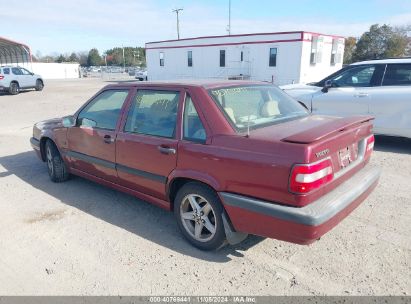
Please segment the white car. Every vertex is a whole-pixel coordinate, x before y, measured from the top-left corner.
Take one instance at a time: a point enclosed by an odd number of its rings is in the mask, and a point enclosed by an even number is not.
[[[375,116],[374,132],[378,134],[411,138],[411,57],[402,59],[394,59],[374,60],[355,63],[347,66],[317,83],[303,84],[295,84],[280,86],[283,90],[296,99],[306,105],[309,110],[316,114],[343,116],[362,115],[362,114]]]
[[[21,67],[9,66],[2,66],[0,69],[0,90],[7,91],[12,95],[18,94],[21,90],[34,88],[35,90],[40,91],[44,88],[44,83],[42,77],[31,72],[26,69]]]
[[[136,70],[135,74],[135,78],[141,81],[147,81],[147,70]]]

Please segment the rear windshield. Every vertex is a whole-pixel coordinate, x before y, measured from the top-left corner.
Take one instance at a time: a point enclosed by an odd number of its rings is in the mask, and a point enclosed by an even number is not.
[[[241,86],[220,88],[209,90],[209,94],[219,106],[230,123],[239,131],[243,131],[248,128],[253,129],[264,126],[302,117],[303,116],[309,115],[306,109],[293,99],[276,87],[267,85],[256,85],[254,86]]]

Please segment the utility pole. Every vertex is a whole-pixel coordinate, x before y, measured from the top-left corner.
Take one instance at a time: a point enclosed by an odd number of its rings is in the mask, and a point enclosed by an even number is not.
[[[123,72],[125,72],[125,53],[124,46],[122,47],[123,61]]]
[[[231,0],[229,0],[229,16],[228,31],[228,35],[231,35]]]
[[[178,8],[174,9],[171,11],[176,13],[177,21],[177,31],[178,41],[180,38],[179,23],[179,12],[183,10],[183,8],[179,8],[177,9]]]

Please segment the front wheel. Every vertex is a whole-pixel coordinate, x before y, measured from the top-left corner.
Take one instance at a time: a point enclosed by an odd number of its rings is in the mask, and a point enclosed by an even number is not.
[[[48,170],[49,176],[52,181],[57,183],[66,181],[70,177],[65,164],[56,146],[51,140],[47,140],[45,147],[46,151],[46,159]]]
[[[44,84],[42,80],[38,79],[36,82],[35,90],[38,91],[42,91],[44,87]]]
[[[198,248],[204,250],[214,250],[219,248],[225,243],[226,237],[222,218],[223,208],[218,196],[213,190],[208,187],[198,183],[193,182],[185,185],[178,191],[174,203],[174,213],[176,217],[178,225],[182,233],[189,242]]]

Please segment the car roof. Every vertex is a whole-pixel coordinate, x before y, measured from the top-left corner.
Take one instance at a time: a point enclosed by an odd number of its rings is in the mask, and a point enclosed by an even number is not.
[[[255,85],[273,85],[268,82],[256,81],[234,80],[173,80],[171,81],[150,81],[142,82],[138,81],[125,83],[121,82],[114,84],[109,85],[106,87],[122,87],[126,86],[135,87],[158,87],[162,86],[171,87],[201,87],[206,89],[210,89],[224,87],[240,86]]]
[[[411,63],[411,57],[406,57],[404,58],[398,58],[380,59],[372,60],[357,62],[350,65],[355,65],[372,64],[380,64],[405,63]]]

